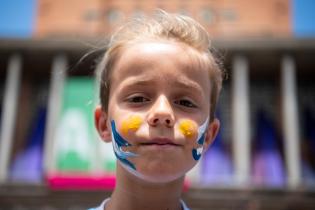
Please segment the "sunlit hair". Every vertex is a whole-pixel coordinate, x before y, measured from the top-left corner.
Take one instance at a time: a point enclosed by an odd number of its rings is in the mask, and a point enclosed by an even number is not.
[[[187,16],[176,14],[171,14],[159,9],[153,17],[143,17],[134,19],[120,27],[112,36],[109,42],[107,50],[97,69],[97,75],[100,80],[100,98],[102,109],[107,112],[108,106],[111,83],[111,75],[117,61],[123,51],[124,48],[131,44],[143,42],[151,40],[155,41],[164,40],[169,40],[185,44],[197,50],[202,55],[206,55],[208,60],[207,65],[209,72],[211,91],[210,101],[211,105],[210,116],[211,122],[214,118],[214,113],[218,97],[222,84],[223,73],[217,60],[211,52],[211,43],[207,32],[197,21]]]

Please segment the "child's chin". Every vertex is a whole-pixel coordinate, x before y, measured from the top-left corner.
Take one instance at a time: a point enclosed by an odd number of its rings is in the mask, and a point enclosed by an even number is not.
[[[184,176],[184,171],[183,173],[179,172],[182,170],[177,171],[164,168],[164,170],[160,168],[155,168],[157,169],[152,168],[149,170],[146,168],[138,168],[138,170],[136,174],[133,175],[135,175],[142,180],[147,182],[161,184],[165,183],[169,183],[180,179]]]
[[[136,169],[126,166],[128,165],[121,164],[125,170],[137,178],[143,181],[150,183],[155,183],[159,184],[168,183],[176,181],[182,180],[186,172],[190,170],[194,166],[195,162],[182,161],[180,162],[172,160],[164,161],[160,161],[157,157],[154,161],[153,159],[149,160],[145,158],[134,158],[136,159],[130,160],[134,165]]]
[[[164,184],[168,183],[173,182],[182,178],[182,176],[166,175],[165,174],[161,175],[157,174],[151,175],[146,175],[142,174],[141,177],[137,177],[149,183],[160,184]]]

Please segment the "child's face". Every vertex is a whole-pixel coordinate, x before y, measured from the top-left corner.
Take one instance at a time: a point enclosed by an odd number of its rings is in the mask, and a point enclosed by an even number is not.
[[[203,57],[197,52],[188,46],[174,42],[154,42],[150,42],[134,44],[124,49],[112,72],[109,104],[107,114],[103,113],[106,123],[104,130],[111,130],[114,122],[117,131],[121,137],[127,141],[131,146],[120,148],[125,152],[131,152],[134,156],[126,158],[132,166],[135,173],[147,180],[157,182],[164,182],[174,180],[182,176],[195,165],[198,159],[193,155],[194,151],[201,151],[211,143],[219,129],[219,122],[215,120],[207,125],[210,108],[210,86],[209,74]],[[197,143],[198,138],[205,133],[205,140],[201,145]],[[101,134],[103,129],[98,128]],[[108,135],[114,134],[107,131]]]

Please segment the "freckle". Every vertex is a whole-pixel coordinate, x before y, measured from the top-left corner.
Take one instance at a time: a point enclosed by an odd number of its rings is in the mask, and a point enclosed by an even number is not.
[[[196,123],[190,120],[184,120],[180,122],[179,127],[179,128],[183,135],[189,138],[193,136],[197,133],[197,127]]]
[[[127,135],[130,130],[136,132],[134,131],[138,130],[142,123],[142,118],[139,116],[131,116],[129,117],[125,120],[123,121],[121,126],[121,130],[123,134]]]

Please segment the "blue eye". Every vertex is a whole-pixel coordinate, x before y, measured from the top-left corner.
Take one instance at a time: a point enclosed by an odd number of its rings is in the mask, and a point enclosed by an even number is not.
[[[183,99],[175,101],[175,104],[186,107],[191,108],[197,108],[197,107],[194,103],[189,100],[185,99]]]

